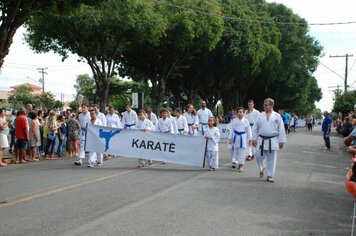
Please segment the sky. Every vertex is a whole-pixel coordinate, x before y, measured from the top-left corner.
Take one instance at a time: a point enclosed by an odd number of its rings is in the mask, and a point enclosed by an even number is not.
[[[0,72],[0,90],[9,90],[9,87],[18,84],[28,82],[41,86],[38,80],[42,77],[37,68],[47,68],[45,78],[45,90],[50,91],[56,95],[59,100],[62,92],[65,101],[71,101],[75,92],[74,86],[77,75],[84,74],[93,75],[89,67],[86,63],[76,61],[79,57],[72,55],[62,63],[61,57],[53,53],[37,54],[30,49],[23,40],[23,35],[25,30],[22,26],[16,33],[9,54],[5,59],[4,65]],[[348,67],[349,65],[348,84],[353,91],[356,87],[356,24],[349,24],[345,25],[310,26],[310,35],[316,39],[324,47],[323,55],[320,59],[320,64],[314,75],[317,79],[319,87],[322,89],[323,97],[320,102],[315,103],[322,111],[326,110],[331,111],[333,104],[333,92],[338,86],[343,89],[345,70],[345,57],[330,58],[329,55],[343,55],[348,54],[354,56],[349,58]],[[328,23],[356,21],[356,16],[354,12],[356,8],[356,0],[351,0],[269,0],[266,2],[276,2],[281,3],[292,9],[297,14],[303,18],[309,23]]]

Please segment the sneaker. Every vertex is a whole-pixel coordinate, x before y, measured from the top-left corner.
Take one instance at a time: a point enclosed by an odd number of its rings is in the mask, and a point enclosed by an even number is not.
[[[324,150],[330,150],[330,148],[324,147]]]
[[[53,155],[51,156],[50,157],[51,160],[56,160],[57,158],[57,157]]]
[[[87,167],[91,168],[95,166],[93,164],[89,164],[88,163]]]
[[[97,162],[96,166],[97,165],[98,166],[102,166],[102,163],[101,162]]]
[[[236,163],[232,163],[232,168],[236,168]]]
[[[48,155],[43,159],[48,160],[50,160],[51,159],[49,155]]]
[[[270,177],[268,176],[266,180],[268,181],[266,182],[271,182],[272,183],[276,181],[272,178],[274,177]]]

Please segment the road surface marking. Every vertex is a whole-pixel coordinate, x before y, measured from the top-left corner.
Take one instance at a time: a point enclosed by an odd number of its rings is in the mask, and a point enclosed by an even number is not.
[[[134,172],[134,171],[138,170],[136,167],[135,169],[131,169],[123,172],[110,175],[97,178],[90,180],[81,181],[77,183],[72,184],[62,187],[36,194],[24,197],[11,201],[12,200],[7,201],[3,201],[1,205],[0,203],[0,208],[9,206],[24,202],[30,201],[39,198],[52,195],[58,193],[73,189],[78,187],[103,181]]]

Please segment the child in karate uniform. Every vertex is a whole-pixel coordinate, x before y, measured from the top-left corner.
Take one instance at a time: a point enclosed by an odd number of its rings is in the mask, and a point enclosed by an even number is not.
[[[246,142],[248,141],[249,144],[251,144],[252,135],[251,128],[249,122],[245,117],[244,119],[244,110],[242,107],[238,107],[240,108],[237,108],[237,118],[233,119],[231,123],[231,131],[232,131],[229,136],[229,144],[230,142],[233,146],[234,150],[234,155],[233,159],[237,160],[238,164],[237,172],[244,172],[243,167],[245,163],[245,155],[247,146]]]
[[[144,110],[140,110],[138,114],[138,118],[139,118],[136,124],[136,128],[141,130],[142,131],[152,130],[153,129],[153,125],[151,121],[146,118],[146,112]],[[146,161],[147,160],[139,158],[138,161],[139,163],[138,168],[144,167]]]
[[[232,163],[232,168],[236,168],[237,162],[237,161],[234,157],[234,148],[232,144],[228,138],[227,143],[229,152]],[[228,134],[229,137],[232,132],[233,134],[232,125],[232,121],[236,118],[237,118],[236,112],[235,114],[234,112],[232,115],[232,118],[230,122],[227,126],[227,130]]]
[[[206,156],[208,158],[209,164],[209,170],[215,170],[218,168],[219,158],[218,152],[219,150],[218,142],[220,141],[220,134],[219,130],[216,126],[216,122],[213,116],[208,119],[208,128],[205,133],[204,136],[207,141],[207,145]]]
[[[182,135],[188,135],[189,129],[188,130],[188,125],[186,117],[182,115],[182,110],[180,108],[176,108],[175,112],[176,116],[175,118],[176,120],[178,131],[179,134]]]
[[[89,151],[88,167],[94,167],[94,165],[96,165],[101,166],[103,161],[103,157],[102,153],[90,152]],[[92,109],[90,112],[90,114],[91,118],[90,123],[94,125],[98,125],[103,126],[102,121],[97,118],[97,114],[96,110]]]

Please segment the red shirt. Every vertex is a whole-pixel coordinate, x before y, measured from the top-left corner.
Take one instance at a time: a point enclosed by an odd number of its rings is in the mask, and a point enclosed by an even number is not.
[[[28,122],[26,116],[22,115],[20,115],[16,117],[15,124],[15,135],[17,139],[27,139],[27,133],[26,135],[25,129],[29,130],[28,129]]]

